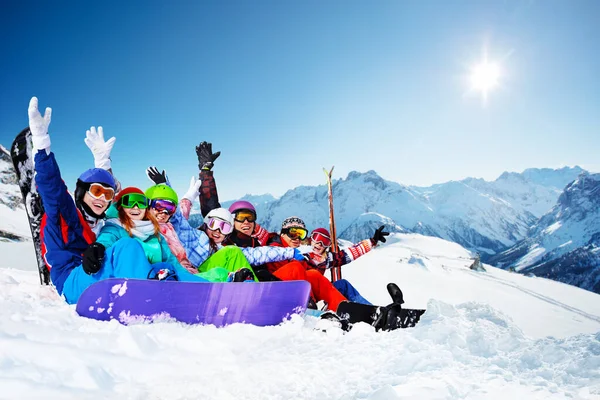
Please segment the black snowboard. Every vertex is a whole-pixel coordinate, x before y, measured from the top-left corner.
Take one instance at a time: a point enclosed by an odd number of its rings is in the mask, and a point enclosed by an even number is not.
[[[22,196],[23,203],[27,213],[37,260],[41,284],[50,284],[50,278],[49,271],[46,266],[41,254],[40,235],[40,228],[44,209],[41,198],[37,192],[34,177],[34,167],[33,163],[31,133],[29,128],[27,127],[17,135],[11,146],[11,157],[18,180]]]
[[[401,328],[406,328],[413,327],[419,322],[421,315],[427,310],[419,309],[410,309],[402,308],[398,305],[394,306],[393,318],[391,313],[387,312],[386,307],[361,304],[352,302],[344,301],[338,305],[337,313],[342,319],[346,319],[351,324],[359,322],[364,322],[368,324],[376,326],[377,329],[390,330]],[[389,321],[381,320],[382,312],[391,318]]]

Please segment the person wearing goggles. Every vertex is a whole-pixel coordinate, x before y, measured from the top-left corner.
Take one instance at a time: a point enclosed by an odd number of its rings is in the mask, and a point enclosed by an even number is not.
[[[213,282],[221,282],[254,280],[254,276],[247,260],[239,248],[222,248],[221,244],[224,239],[232,230],[231,215],[228,211],[223,209],[217,210],[205,218],[205,223],[198,229],[191,228],[188,221],[193,200],[199,196],[200,182],[192,178],[189,189],[182,198],[177,209],[178,196],[169,186],[165,171],[159,173],[157,168],[152,166],[147,169],[147,176],[157,184],[147,190],[146,194],[150,200],[150,210],[157,218],[162,236],[166,239],[169,246],[180,262],[189,272],[200,276]],[[168,202],[174,204],[174,209]]]
[[[324,228],[318,228],[312,231],[310,237],[312,251],[308,255],[308,265],[323,274],[328,269],[341,266],[351,262],[368,252],[380,242],[386,242],[386,237],[390,233],[383,231],[384,226],[380,226],[375,232],[371,239],[367,239],[345,249],[341,249],[336,253],[330,252],[332,241],[328,230]],[[345,279],[339,279],[332,284],[345,296],[351,301],[370,305],[371,303],[366,300],[350,282]]]

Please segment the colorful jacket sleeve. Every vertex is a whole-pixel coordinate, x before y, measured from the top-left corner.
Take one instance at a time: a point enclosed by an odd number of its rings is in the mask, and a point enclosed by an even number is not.
[[[189,216],[191,212],[192,204],[193,203],[189,200],[190,199],[184,198],[180,200],[179,205],[181,212],[183,216],[186,220],[189,220]]]
[[[181,243],[184,248],[189,260],[192,264],[196,268],[204,262],[211,254],[210,242],[208,236],[203,232],[197,229],[192,228],[182,214],[179,207],[173,216],[172,216],[170,221]]]
[[[242,248],[242,252],[245,256],[251,266],[258,266],[266,263],[290,260],[294,258],[294,248],[289,248],[266,246],[259,246],[261,247],[250,248],[252,247]]]
[[[264,228],[257,223],[255,223],[255,229],[253,235],[252,233],[252,237],[256,238],[261,244],[262,246],[266,246],[269,238],[269,232]]]
[[[207,170],[200,170],[199,177],[201,181],[200,194],[200,203],[202,216],[205,217],[211,210],[222,207],[219,202],[217,189],[216,187],[216,183],[214,179],[213,171]]]
[[[327,268],[339,267],[355,260],[361,256],[372,250],[373,247],[370,239],[365,239],[358,243],[341,251],[336,254],[332,254],[331,258],[328,257],[328,263]]]
[[[84,236],[84,230],[79,217],[79,212],[62,179],[53,153],[47,154],[45,150],[40,150],[34,155],[36,176],[35,178],[38,192],[44,205],[45,213],[45,225],[41,233],[45,248],[44,259],[50,268],[50,276],[59,294],[62,294],[64,282],[72,270],[80,265],[82,261],[81,253],[89,246]],[[63,225],[67,227],[63,232]]]
[[[102,228],[96,239],[96,242],[101,243],[107,249],[111,247],[120,239],[124,237],[128,237],[127,231],[123,228],[117,225],[111,224],[109,220]]]

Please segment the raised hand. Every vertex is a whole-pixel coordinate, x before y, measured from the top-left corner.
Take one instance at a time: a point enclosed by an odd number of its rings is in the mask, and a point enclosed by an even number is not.
[[[111,160],[110,155],[116,139],[115,137],[111,137],[110,139],[105,141],[102,126],[97,129],[93,126],[88,130],[86,132],[86,137],[84,140],[87,146],[91,151],[94,157],[95,167],[107,170],[111,170]]]
[[[48,153],[51,143],[48,132],[48,128],[51,120],[52,109],[47,107],[43,116],[40,113],[38,109],[38,101],[37,97],[32,97],[30,101],[28,110],[29,126],[32,136],[33,147],[35,153],[39,150],[45,149]]]
[[[389,234],[389,232],[387,232],[383,231],[384,227],[382,224],[375,232],[372,238],[371,239],[373,246],[375,246],[380,242],[384,243],[386,242],[386,238]]]
[[[168,184],[169,186],[168,178],[167,178],[165,170],[161,172],[159,172],[157,168],[155,166],[151,166],[147,168],[146,173],[149,179],[155,183],[156,184]]]
[[[196,178],[192,176],[190,183],[189,189],[188,190],[183,197],[193,203],[195,199],[198,199],[200,194],[200,189],[202,182],[201,180],[196,180]]]
[[[219,151],[215,153],[212,152],[212,144],[205,141],[196,146],[196,152],[198,159],[199,163],[198,165],[200,170],[211,170],[214,165],[214,161],[220,156],[221,152]]]

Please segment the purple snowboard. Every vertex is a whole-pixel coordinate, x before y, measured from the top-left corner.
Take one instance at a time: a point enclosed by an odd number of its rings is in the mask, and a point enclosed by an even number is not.
[[[310,284],[306,281],[222,283],[205,283],[111,278],[95,283],[86,289],[78,300],[76,311],[80,316],[105,321],[114,319],[125,325],[139,323],[175,321],[191,324],[211,324],[219,327],[235,323],[246,323],[260,326],[277,325],[294,313],[302,313],[306,308],[310,292]]]

